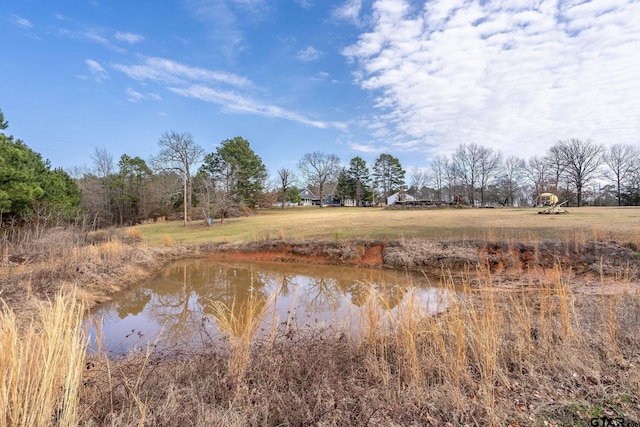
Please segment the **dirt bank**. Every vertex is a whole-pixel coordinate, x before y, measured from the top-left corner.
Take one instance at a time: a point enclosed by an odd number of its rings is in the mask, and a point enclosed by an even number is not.
[[[485,271],[495,276],[496,281],[503,279],[512,280],[523,275],[542,274],[550,270],[570,271],[575,277],[587,278],[592,277],[637,281],[640,277],[640,255],[636,247],[615,242],[587,242],[581,244],[554,242],[523,243],[474,241],[434,241],[414,239],[402,241],[384,241],[353,240],[341,242],[296,242],[278,241],[259,243],[214,245],[201,247],[201,251],[211,257],[221,259],[291,262],[314,264],[343,265],[372,268],[394,268],[415,270],[437,275],[450,271]]]

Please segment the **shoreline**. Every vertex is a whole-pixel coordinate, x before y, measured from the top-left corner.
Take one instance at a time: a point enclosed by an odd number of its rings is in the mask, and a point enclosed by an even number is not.
[[[30,251],[5,256],[1,265],[1,298],[16,312],[21,320],[27,320],[38,301],[47,301],[60,291],[66,292],[75,289],[76,297],[90,308],[109,300],[111,295],[127,289],[159,272],[170,262],[190,258],[205,258],[241,261],[266,261],[308,264],[342,265],[365,268],[385,268],[420,271],[437,276],[460,273],[483,276],[483,284],[488,279],[496,287],[509,288],[534,285],[541,276],[560,273],[571,279],[572,287],[579,292],[583,287],[591,293],[597,288],[612,288],[610,282],[625,283],[608,292],[640,289],[640,256],[630,244],[607,241],[567,242],[550,241],[521,243],[479,240],[444,240],[414,239],[390,240],[342,239],[338,241],[270,239],[259,242],[227,243],[174,244],[163,246],[149,246],[140,239],[135,239],[120,233],[105,240],[81,245],[70,243],[75,241],[70,231],[58,231],[58,235],[50,236]],[[57,245],[59,252],[53,252]]]

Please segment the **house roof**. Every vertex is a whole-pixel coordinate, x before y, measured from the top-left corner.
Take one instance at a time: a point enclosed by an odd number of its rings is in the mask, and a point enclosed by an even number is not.
[[[319,199],[308,189],[306,188],[301,191],[300,190],[300,195],[302,198],[309,199]]]

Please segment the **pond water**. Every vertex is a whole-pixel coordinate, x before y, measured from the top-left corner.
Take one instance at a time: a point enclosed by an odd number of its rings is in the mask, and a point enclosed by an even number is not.
[[[96,308],[88,319],[90,326],[91,348],[100,347],[115,353],[122,353],[151,343],[161,346],[187,346],[201,344],[219,333],[219,320],[215,318],[213,306],[222,307],[242,321],[246,321],[242,313],[248,301],[256,301],[261,311],[259,329],[270,332],[273,327],[285,324],[297,327],[313,325],[329,326],[351,330],[357,329],[361,313],[372,290],[380,297],[389,312],[394,312],[405,304],[412,303],[412,311],[430,316],[448,307],[448,291],[438,286],[438,280],[417,273],[344,267],[280,263],[223,262],[198,259],[174,263],[148,282],[115,296],[113,300]]]

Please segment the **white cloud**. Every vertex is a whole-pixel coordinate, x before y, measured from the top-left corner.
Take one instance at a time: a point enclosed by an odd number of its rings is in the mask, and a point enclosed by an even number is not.
[[[373,5],[373,25],[370,31],[360,35],[358,41],[343,51],[344,56],[360,65],[354,74],[356,84],[375,93],[379,114],[370,120],[385,125],[375,131],[393,148],[429,152],[452,152],[460,142],[475,142],[501,151],[526,157],[543,152],[560,138],[590,138],[599,143],[638,143],[640,108],[640,29],[634,17],[640,16],[640,2],[633,0],[593,0],[589,2],[564,2],[558,12],[556,0],[524,1],[488,1],[483,3],[458,0],[429,0],[420,11],[410,7],[406,0],[376,0]]]
[[[144,59],[141,64],[128,66],[119,64],[112,65],[114,68],[137,80],[149,80],[172,84],[185,83],[190,81],[211,82],[222,83],[238,87],[245,87],[252,86],[252,82],[246,78],[230,73],[205,69],[197,67],[187,66],[171,60],[157,57],[149,57]]]
[[[113,68],[136,80],[143,81],[149,81],[164,85],[167,90],[182,96],[220,105],[227,111],[235,113],[254,114],[268,117],[285,119],[319,128],[327,128],[346,129],[346,124],[338,122],[327,122],[310,119],[302,115],[284,108],[255,101],[247,94],[238,93],[237,90],[249,90],[254,88],[253,83],[246,78],[230,73],[189,66],[170,60],[162,58],[144,58],[141,64],[125,66],[121,64],[114,64]],[[137,102],[143,99],[155,99],[131,89],[127,89],[128,101]],[[235,90],[228,90],[230,86]]]
[[[352,150],[365,153],[374,154],[379,154],[384,152],[386,148],[383,146],[375,146],[367,144],[363,144],[355,142],[351,142],[347,144]]]
[[[313,1],[311,0],[294,0],[301,8],[306,9],[311,9],[311,8],[313,5]]]
[[[305,62],[310,62],[318,60],[322,55],[322,52],[310,46],[305,49],[298,51],[297,56],[297,58]]]
[[[89,71],[93,77],[96,82],[101,82],[109,78],[108,72],[96,61],[88,58],[85,62],[89,69]]]
[[[334,9],[332,15],[334,19],[347,21],[358,25],[363,4],[363,0],[348,0],[340,6]]]
[[[152,93],[143,94],[131,88],[127,88],[125,93],[126,93],[128,101],[134,103],[139,102],[145,100],[149,100],[158,101],[162,99],[158,94]]]
[[[32,22],[27,19],[21,17],[14,14],[11,18],[11,22],[21,27],[26,29],[30,29],[34,27],[33,26]]]
[[[327,128],[346,129],[346,124],[339,122],[328,122],[313,120],[299,114],[274,105],[262,104],[247,97],[233,92],[211,88],[211,87],[200,85],[191,85],[191,86],[179,88],[175,87],[168,89],[179,95],[221,105],[229,112],[248,114],[253,114],[267,117],[283,119],[296,122],[323,129]]]
[[[90,29],[72,30],[65,28],[58,28],[54,30],[58,36],[65,37],[74,40],[83,40],[99,44],[113,51],[123,53],[125,50],[111,43],[108,38],[103,35],[101,30],[97,29]]]
[[[115,34],[115,38],[120,41],[123,41],[128,43],[133,44],[140,42],[144,40],[144,37],[140,35],[135,34],[126,32],[116,32]]]

